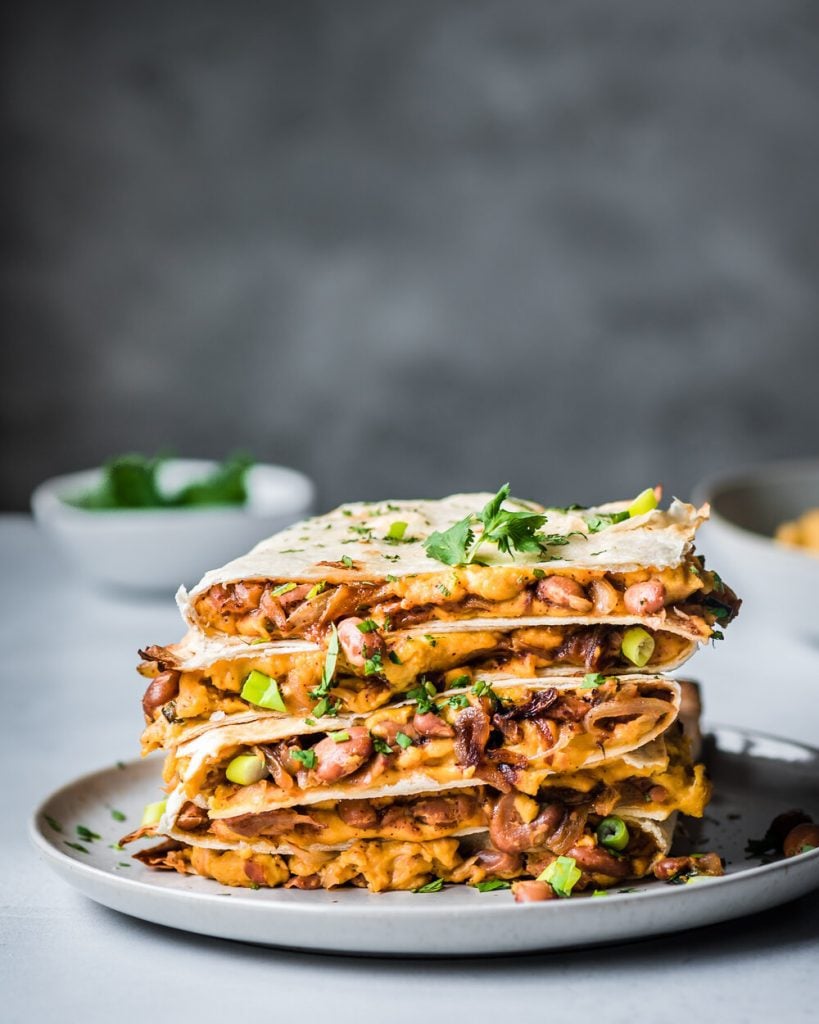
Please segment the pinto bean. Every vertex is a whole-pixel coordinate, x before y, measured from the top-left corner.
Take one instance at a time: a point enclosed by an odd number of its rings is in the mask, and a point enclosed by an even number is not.
[[[347,660],[351,665],[360,667],[364,665],[366,660],[371,658],[377,653],[384,654],[386,646],[382,636],[376,631],[362,633],[358,627],[364,620],[358,617],[349,617],[341,621],[337,626],[339,641]]]
[[[378,813],[368,800],[346,800],[340,802],[337,807],[337,812],[342,821],[352,827],[362,829],[372,829],[378,826],[379,820]]]
[[[413,727],[420,736],[436,738],[446,738],[454,736],[454,729],[438,715],[431,711],[421,714],[416,713],[412,721]]]
[[[525,880],[513,883],[512,890],[514,896],[515,902],[519,903],[548,901],[555,898],[555,893],[551,886],[545,882],[534,880]]]
[[[176,821],[176,826],[183,831],[194,831],[207,824],[209,818],[207,810],[197,805],[191,801],[187,801],[181,809]]]
[[[803,824],[811,824],[811,819],[806,813],[799,809],[791,809],[775,817],[768,828],[765,838],[770,838],[772,844],[778,852],[783,850],[785,840],[790,832],[797,826]]]
[[[665,604],[666,594],[665,586],[660,580],[651,579],[646,581],[634,584],[627,588],[624,594],[624,602],[627,610],[633,614],[652,614],[661,611]]]
[[[177,696],[179,690],[180,672],[171,670],[164,672],[152,679],[143,696],[142,705],[145,716],[149,720],[153,720],[156,711],[163,705]]]
[[[508,853],[518,853],[536,848],[544,843],[549,835],[559,827],[565,814],[565,807],[559,803],[551,803],[542,808],[531,822],[524,822],[519,813],[517,805],[518,797],[510,793],[500,798],[493,811],[489,832],[492,843],[498,850]]]
[[[655,785],[650,788],[647,795],[652,802],[657,803],[664,803],[668,797],[668,792],[666,788],[660,785]]]
[[[627,860],[619,860],[610,853],[598,847],[575,846],[568,851],[567,856],[574,858],[578,867],[588,872],[603,875],[614,878],[623,878],[629,874],[629,864]]]
[[[249,858],[244,864],[244,873],[251,883],[258,885],[266,885],[267,882],[264,868],[262,864]]]
[[[356,771],[372,755],[373,745],[368,729],[358,726],[347,729],[351,739],[341,742],[337,742],[329,736],[312,747],[317,759],[316,775],[324,782],[333,782]]]
[[[803,823],[792,829],[787,835],[783,844],[783,850],[786,857],[791,857],[799,854],[804,846],[819,848],[819,825],[810,823]]]
[[[614,611],[617,604],[618,597],[618,593],[614,586],[603,578],[593,580],[590,584],[589,588],[595,612],[600,615],[607,615]]]
[[[321,880],[318,874],[303,876],[292,876],[285,884],[284,888],[295,888],[301,890],[315,890],[321,888]]]
[[[477,801],[475,797],[465,794],[458,794],[446,797],[433,797],[417,801],[411,806],[414,818],[424,824],[437,827],[448,826],[453,826],[473,815],[477,808]]]
[[[593,606],[591,601],[587,599],[584,589],[578,582],[568,577],[558,576],[549,576],[539,581],[536,590],[536,594],[539,600],[582,613],[590,612]]]
[[[485,869],[488,875],[497,877],[510,876],[514,877],[519,874],[522,868],[521,856],[491,849],[480,850],[475,859],[476,863]]]

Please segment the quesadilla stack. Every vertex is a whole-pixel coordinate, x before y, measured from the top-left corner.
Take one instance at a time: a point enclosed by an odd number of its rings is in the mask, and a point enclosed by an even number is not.
[[[314,888],[344,885],[432,891],[447,882],[464,882],[484,888],[516,887],[519,898],[540,898],[644,876],[667,856],[677,812],[701,816],[710,794],[704,768],[694,762],[692,691],[663,673],[679,666],[735,616],[740,601],[693,551],[694,533],[709,511],[674,501],[662,511],[652,490],[635,500],[588,508],[550,508],[510,498],[507,486],[495,494],[458,495],[441,500],[351,504],[291,527],[177,596],[189,632],[178,645],[141,650],[145,689],[143,751],[167,750],[164,772],[167,800],[148,806],[142,827],[126,839],[156,834],[163,843],[136,855],[151,866],[204,875],[229,885]]]

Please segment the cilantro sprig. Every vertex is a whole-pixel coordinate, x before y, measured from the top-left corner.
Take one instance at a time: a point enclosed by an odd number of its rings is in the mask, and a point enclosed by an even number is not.
[[[546,514],[520,510],[503,509],[503,502],[509,497],[510,488],[508,483],[502,486],[497,493],[477,514],[471,513],[446,530],[433,532],[423,544],[428,556],[449,565],[469,564],[475,561],[480,545],[493,542],[501,553],[510,555],[514,552],[548,555],[550,547],[568,543],[568,538],[558,534],[546,535],[539,532],[547,520]],[[484,527],[479,533],[475,531],[478,526]]]

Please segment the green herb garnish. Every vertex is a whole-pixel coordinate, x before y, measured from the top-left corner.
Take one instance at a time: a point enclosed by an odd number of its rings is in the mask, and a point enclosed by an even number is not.
[[[290,758],[298,762],[309,770],[315,768],[318,760],[314,750],[310,749],[306,750],[290,750]]]
[[[377,753],[388,755],[394,754],[394,749],[388,745],[386,741],[379,737],[371,735],[374,749]]]
[[[382,672],[384,667],[382,655],[380,651],[374,651],[372,655],[364,660],[364,675],[369,676],[378,674]]]
[[[473,887],[482,893],[490,892],[498,890],[503,890],[510,889],[511,885],[509,882],[497,879],[493,879],[480,882],[474,884]]]
[[[396,735],[396,741],[402,749],[406,749],[413,745],[413,740],[409,736],[404,733],[399,731]]]
[[[545,881],[551,886],[557,896],[563,898],[569,898],[575,885],[581,878],[581,871],[577,868],[575,859],[571,857],[559,856],[537,877],[537,881]]]
[[[49,815],[44,815],[44,819],[50,827],[53,830],[59,833],[63,833],[63,829],[61,825],[56,819]]]
[[[329,738],[331,738],[334,742],[339,743],[345,742],[350,740],[350,735],[348,731],[341,731],[328,733]]]
[[[126,815],[119,810],[111,808],[110,812],[112,819],[119,822],[124,822],[126,819]]]
[[[285,713],[287,709],[281,694],[277,680],[259,671],[253,669],[246,678],[241,691],[241,697],[248,702],[260,707]]]
[[[65,845],[77,851],[86,854],[90,853],[88,849],[79,843],[64,840]]]
[[[606,677],[600,673],[587,673],[584,677],[583,681],[581,685],[581,689],[597,688],[605,683]]]
[[[344,567],[348,569],[352,569],[354,565],[353,559],[347,555],[342,555],[341,561]]]
[[[419,714],[425,714],[431,711],[438,713],[438,709],[431,698],[437,697],[437,691],[434,685],[422,676],[417,687],[410,689],[407,693],[407,698],[416,702]]]
[[[288,582],[274,588],[271,592],[272,596],[281,596],[297,588],[295,582]]]
[[[443,886],[443,879],[437,878],[414,890],[415,893],[432,893],[440,891]]]
[[[188,507],[210,505],[241,505],[247,501],[246,474],[253,461],[246,456],[238,455],[227,460],[208,476],[190,484],[173,494],[164,493],[159,487],[158,473],[164,459],[157,457],[152,458],[137,454],[128,454],[110,460],[104,465],[101,482],[95,490],[68,500],[69,504],[89,510]]]
[[[378,629],[378,624],[372,619],[368,618],[357,624],[357,628],[360,632],[365,634],[373,632]]]
[[[391,524],[387,532],[385,539],[389,541],[400,542],[403,540],[408,524],[403,521],[396,521]]]
[[[86,842],[92,842],[96,840],[100,840],[102,837],[85,826],[83,825],[76,825],[76,831],[78,838]]]

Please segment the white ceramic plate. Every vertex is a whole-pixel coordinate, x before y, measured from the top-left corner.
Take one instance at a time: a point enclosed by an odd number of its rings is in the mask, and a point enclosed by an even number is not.
[[[676,844],[681,852],[716,849],[729,861],[724,878],[698,878],[682,886],[650,881],[598,898],[586,895],[536,904],[515,904],[509,890],[483,894],[464,886],[451,886],[436,894],[391,893],[374,895],[362,890],[315,891],[230,889],[208,879],[151,871],[112,846],[120,835],[135,827],[145,803],[158,799],[159,764],[155,759],[112,767],[75,780],[46,799],[31,819],[31,836],[42,857],[68,882],[97,902],[141,919],[197,933],[267,945],[328,952],[379,955],[489,955],[620,942],[705,925],[760,911],[795,898],[819,886],[819,850],[767,864],[744,858],[747,837],[761,837],[774,816],[796,806],[819,819],[819,750],[760,734],[719,727],[708,736],[705,755],[715,786],[715,796],[704,821],[684,820],[687,837]],[[101,838],[86,840],[77,835],[78,824]],[[87,853],[67,844],[78,843]]]

